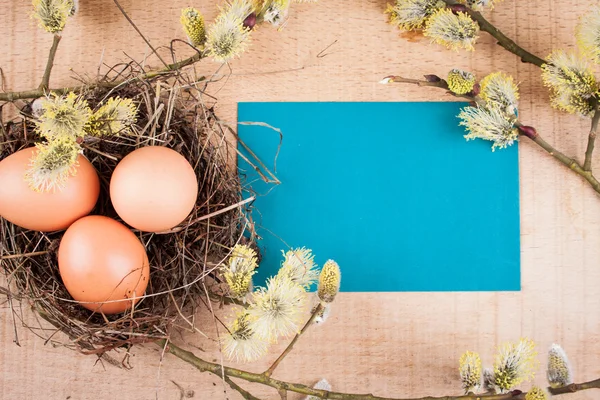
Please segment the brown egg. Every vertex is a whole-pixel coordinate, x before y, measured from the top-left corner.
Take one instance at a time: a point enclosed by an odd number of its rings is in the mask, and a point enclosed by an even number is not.
[[[149,263],[145,248],[135,235],[123,224],[104,216],[88,216],[78,220],[67,229],[60,243],[58,254],[59,271],[66,288],[73,298],[80,302],[82,306],[92,311],[107,314],[120,313],[132,307],[144,294],[149,281]]]
[[[196,175],[192,167],[184,157],[175,151],[165,147],[155,146],[150,146],[138,149],[127,155],[116,167],[111,178],[110,187],[110,194],[112,203],[119,216],[129,225],[139,230],[151,232],[159,232],[168,230],[185,220],[194,207],[197,199],[198,187]]]
[[[0,162],[0,216],[17,225],[27,229],[47,232],[65,229],[75,221],[89,213],[96,204],[100,192],[99,178],[93,166],[84,156],[79,155],[76,175],[69,177],[63,189],[46,192],[37,192],[31,189],[25,179],[25,173],[29,167],[30,160],[38,150],[34,146],[19,151],[7,157]]]

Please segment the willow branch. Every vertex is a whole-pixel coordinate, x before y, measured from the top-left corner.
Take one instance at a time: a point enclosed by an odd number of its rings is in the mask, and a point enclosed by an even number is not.
[[[501,394],[471,394],[456,396],[428,397],[414,398],[398,398],[382,397],[371,394],[352,394],[315,389],[305,385],[278,380],[265,375],[241,370],[206,361],[183,349],[171,343],[167,343],[166,339],[161,339],[156,343],[168,352],[193,366],[201,372],[209,372],[224,378],[236,378],[260,384],[274,388],[280,393],[285,390],[305,395],[309,395],[332,400],[525,400],[526,393],[518,391]],[[600,388],[600,379],[590,382],[570,385],[564,388],[556,389],[549,389],[555,395],[570,393],[596,388]]]
[[[578,384],[576,383],[570,384],[570,385],[558,388],[548,388],[549,392],[553,395],[568,394],[584,390],[593,389],[600,389],[600,379],[596,379],[588,382]]]
[[[452,95],[458,98],[463,98],[469,101],[478,101],[475,97],[469,94],[461,95],[451,92],[446,81],[434,75],[426,75],[427,80],[422,80],[407,78],[400,76],[389,76],[383,79],[380,83],[404,83],[413,84],[422,87],[433,87],[446,90],[448,94]]]
[[[87,88],[101,87],[102,88],[113,88],[130,81],[151,79],[161,75],[168,74],[195,63],[204,58],[205,54],[202,52],[198,52],[190,57],[175,63],[169,64],[165,68],[140,74],[128,79],[105,82],[99,82],[91,84],[72,87],[49,89],[49,92],[59,94],[70,92],[79,92]],[[32,99],[44,96],[46,93],[43,89],[39,88],[38,89],[23,91],[0,93],[0,101],[7,101],[11,102],[16,100],[25,99]]]
[[[588,139],[587,147],[585,155],[585,160],[583,165],[583,169],[588,172],[591,171],[592,159],[594,148],[597,130],[600,119],[600,109],[595,104],[595,111],[592,119],[592,123]]]
[[[41,83],[38,89],[42,91],[48,89],[51,72],[54,64],[54,61],[59,43],[62,37],[58,34],[53,34],[53,42],[49,52],[49,54],[45,70],[42,79]]]
[[[565,155],[543,139],[537,132],[524,132],[522,126],[518,125],[522,136],[526,136],[539,146],[564,165],[577,174],[583,177],[596,192],[600,194],[600,183],[594,176],[591,171],[587,171],[575,160]]]
[[[281,354],[273,363],[263,374],[268,377],[272,375],[272,374],[278,366],[283,360],[292,350],[295,344],[302,334],[304,334],[308,328],[312,325],[315,319],[318,315],[324,308],[321,302],[315,309],[309,319],[305,324],[303,328],[295,336],[286,348]]]
[[[529,52],[521,47],[492,24],[484,18],[482,14],[467,7],[455,0],[443,0],[448,6],[460,6],[462,10],[468,14],[472,19],[478,23],[481,30],[488,33],[497,40],[497,43],[508,51],[520,57],[522,62],[533,64],[540,67],[547,62],[539,57]]]
[[[285,389],[282,389],[278,390],[278,392],[280,396],[281,400],[287,400],[287,391]]]
[[[600,183],[593,174],[591,170],[591,155],[593,150],[597,126],[600,119],[600,112],[596,111],[593,118],[593,122],[590,137],[591,143],[588,141],[588,150],[586,153],[586,161],[589,162],[589,170],[585,170],[585,162],[583,166],[575,160],[567,156],[563,153],[555,148],[541,137],[534,128],[526,126],[518,122],[514,125],[519,129],[520,134],[529,138],[553,157],[571,170],[585,179],[596,192],[600,194]],[[419,86],[433,86],[447,90],[447,85],[437,82],[433,82],[404,78],[396,76],[385,77],[385,82],[394,83],[392,82],[415,84]],[[454,95],[457,97],[462,97],[473,102],[481,101],[478,97],[470,94],[460,96]]]
[[[232,389],[237,391],[244,399],[249,400],[261,400],[242,388],[234,382],[227,376],[224,376],[223,378],[225,382],[229,384],[229,385]]]

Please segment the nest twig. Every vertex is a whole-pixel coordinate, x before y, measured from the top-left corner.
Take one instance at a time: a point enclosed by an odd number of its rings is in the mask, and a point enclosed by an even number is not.
[[[218,267],[236,243],[248,241],[243,235],[253,224],[246,218],[248,202],[242,199],[240,183],[236,172],[227,165],[232,156],[226,134],[211,108],[202,102],[202,88],[198,89],[197,82],[185,80],[179,71],[146,79],[128,79],[125,84],[112,88],[108,85],[95,85],[83,94],[92,108],[111,95],[132,98],[138,105],[138,120],[130,133],[102,138],[88,137],[83,141],[86,156],[97,170],[101,183],[100,199],[92,213],[119,219],[110,202],[108,186],[112,172],[119,161],[136,148],[151,145],[163,145],[174,149],[188,159],[197,174],[199,189],[197,204],[187,220],[169,233],[156,234],[134,231],[146,248],[150,262],[151,280],[144,298],[128,313],[110,316],[90,312],[71,299],[60,278],[56,254],[63,232],[43,233],[20,228],[0,218],[0,267],[6,275],[9,288],[0,288],[9,297],[28,301],[36,313],[71,338],[66,345],[88,354],[102,354],[113,349],[167,337],[169,330],[184,308],[193,311],[199,296],[206,296],[205,284],[208,279],[214,281]],[[30,112],[30,105],[26,103],[18,120],[3,125],[0,131],[0,160],[40,140],[35,131]],[[28,326],[37,334],[53,341],[52,332]],[[17,310],[13,308],[13,315],[21,319]],[[129,70],[131,78],[139,71]]]

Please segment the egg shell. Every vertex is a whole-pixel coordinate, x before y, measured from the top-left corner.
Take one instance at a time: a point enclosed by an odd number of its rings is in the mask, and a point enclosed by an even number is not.
[[[19,151],[7,157],[0,162],[0,216],[16,225],[27,229],[46,232],[66,229],[76,220],[90,213],[97,202],[100,190],[100,183],[97,173],[91,163],[82,155],[78,155],[78,164],[75,175],[68,178],[63,189],[45,192],[37,192],[31,189],[25,179],[25,173],[29,167],[31,158],[38,152],[37,148],[31,147]]]
[[[182,155],[171,149],[159,146],[149,146],[137,149],[126,156],[116,167],[112,175],[110,183],[110,195],[113,206],[124,222],[137,229],[150,232],[159,232],[166,231],[181,223],[193,209],[196,202],[198,190],[197,177],[191,165]]]
[[[88,216],[78,220],[69,227],[61,240],[58,252],[58,262],[60,275],[67,290],[75,300],[79,301],[82,306],[92,311],[107,314],[120,313],[132,307],[144,294],[149,281],[149,263],[145,248],[137,237],[124,225],[110,218],[102,216]]]

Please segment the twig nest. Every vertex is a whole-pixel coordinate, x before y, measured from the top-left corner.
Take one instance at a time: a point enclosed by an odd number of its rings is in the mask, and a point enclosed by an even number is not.
[[[206,293],[204,285],[214,279],[221,264],[236,244],[246,242],[243,236],[246,229],[252,230],[252,224],[245,216],[238,173],[227,165],[228,145],[222,126],[211,109],[199,100],[203,93],[187,81],[184,73],[176,76],[162,75],[151,80],[132,79],[117,87],[101,82],[95,88],[74,97],[51,97],[43,101],[42,113],[65,107],[76,109],[68,118],[85,114],[89,119],[83,134],[70,132],[68,121],[55,120],[80,157],[78,166],[87,165],[96,176],[99,193],[97,202],[71,219],[67,225],[91,211],[91,215],[76,222],[65,232],[66,225],[30,226],[0,210],[4,218],[0,218],[0,266],[7,277],[11,296],[28,302],[39,315],[66,334],[72,341],[65,342],[50,330],[34,331],[46,339],[88,353],[101,354],[112,349],[167,337],[174,322],[185,313],[193,314],[198,298]],[[0,132],[0,163],[10,161],[22,150],[40,143],[49,145],[60,139],[51,137],[56,130],[42,132],[36,127],[31,105],[27,103],[18,118],[7,123]],[[152,214],[155,225],[143,225],[123,208],[123,201],[132,202],[137,210]],[[155,161],[135,166],[135,155],[155,151]],[[77,174],[67,176],[66,190],[86,173],[81,168]],[[24,204],[26,210],[40,220],[40,207],[33,203]],[[131,180],[123,167],[128,165],[144,173]],[[127,180],[128,196],[110,195],[116,188],[124,185]],[[25,195],[5,195],[6,185],[0,183],[0,209],[6,198]],[[74,230],[86,230],[87,234],[74,239]],[[131,110],[137,110],[137,121],[131,120]],[[101,289],[112,286],[115,292],[108,294]],[[151,232],[170,229],[169,233],[157,234]],[[90,282],[84,291],[81,286],[86,279]],[[22,190],[30,190],[25,182],[21,182]],[[158,218],[159,214],[170,214],[169,218]],[[131,76],[139,76],[139,71],[131,71]],[[123,275],[127,277],[115,283],[116,278]],[[96,271],[87,277],[83,272],[87,271]],[[65,206],[66,202],[57,200],[57,204]],[[15,309],[16,321],[21,316]],[[150,188],[143,193],[141,187]]]

